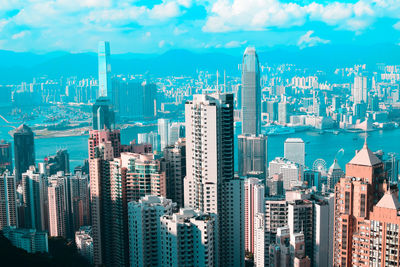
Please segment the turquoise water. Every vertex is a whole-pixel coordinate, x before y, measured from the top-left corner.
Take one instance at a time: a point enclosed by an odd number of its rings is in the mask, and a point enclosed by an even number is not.
[[[345,153],[339,153],[338,160],[342,168],[354,156],[355,150],[362,147],[364,140],[364,133],[342,133],[335,135],[330,133],[320,134],[316,132],[301,132],[288,135],[274,136],[268,137],[268,159],[271,160],[278,156],[283,156],[283,145],[286,138],[293,137],[298,137],[303,139],[306,143],[306,162],[307,166],[311,166],[314,161],[319,158],[324,159],[329,167],[339,150],[343,149]],[[66,149],[70,152],[71,169],[82,163],[83,159],[87,158],[87,136],[76,136],[74,137],[60,137],[41,139],[35,139],[35,149],[37,162],[42,162],[44,157],[54,153],[61,148]],[[382,150],[386,153],[393,152],[400,154],[400,129],[395,130],[377,131],[368,133],[368,145],[372,151]],[[143,132],[157,131],[157,126],[145,126],[143,127],[133,127],[121,130],[121,134],[122,142],[126,144],[130,141],[137,138],[137,134]],[[13,141],[8,132],[10,128],[4,127],[0,127],[0,138],[10,141]]]

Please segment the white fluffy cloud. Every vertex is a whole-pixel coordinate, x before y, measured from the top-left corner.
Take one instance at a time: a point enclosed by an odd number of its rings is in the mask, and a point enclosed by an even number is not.
[[[15,40],[18,39],[24,38],[26,36],[30,34],[30,32],[25,30],[26,31],[22,31],[13,35],[12,36],[11,38]]]
[[[277,27],[284,28],[303,25],[308,21],[315,21],[322,22],[328,25],[335,26],[342,30],[359,31],[364,29],[371,25],[376,19],[381,17],[400,18],[400,1],[396,0],[360,0],[355,3],[350,3],[334,1],[327,4],[322,4],[314,2],[306,5],[302,5],[295,3],[284,3],[278,0],[218,0],[212,6],[210,10],[210,14],[203,28],[204,31],[211,32],[222,32],[244,30],[260,30],[268,28]]]
[[[314,31],[310,30],[300,37],[297,43],[297,45],[301,48],[303,48],[315,46],[319,44],[326,44],[330,42],[330,40],[326,40],[316,36],[312,36],[314,33]]]
[[[231,41],[227,43],[226,43],[224,47],[227,48],[237,48],[242,46],[246,44],[247,43],[247,39],[246,41],[238,42],[240,41]]]
[[[22,50],[39,49],[43,50],[94,51],[99,40],[110,40],[115,48],[118,44],[125,51],[135,49],[135,51],[157,50],[161,41],[164,50],[175,45],[181,48],[203,48],[208,45],[214,48],[226,48],[239,47],[244,45],[240,40],[248,40],[254,45],[298,44],[299,33],[303,34],[309,29],[315,29],[319,36],[320,30],[311,26],[315,21],[317,26],[327,25],[326,29],[332,32],[346,31],[346,34],[361,34],[374,29],[373,25],[382,18],[391,19],[386,22],[391,31],[400,30],[400,0],[358,0],[350,2],[346,0],[321,1],[317,0],[304,2],[297,0],[164,0],[155,5],[141,5],[146,1],[127,0],[0,0],[0,41],[2,49]],[[326,41],[311,34],[304,36],[301,46],[314,45]],[[326,38],[335,42],[335,37],[325,34]]]

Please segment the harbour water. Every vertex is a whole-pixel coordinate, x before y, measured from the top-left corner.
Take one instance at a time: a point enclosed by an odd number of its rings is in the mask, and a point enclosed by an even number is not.
[[[312,167],[313,162],[317,159],[324,159],[329,167],[336,155],[341,166],[343,169],[345,165],[354,155],[356,150],[361,148],[364,142],[365,133],[341,133],[337,135],[330,133],[321,134],[317,132],[309,131],[307,132],[301,132],[284,135],[279,135],[269,136],[268,141],[268,159],[269,161],[279,156],[283,156],[284,147],[284,142],[287,138],[292,137],[302,138],[306,143],[306,162],[307,166]],[[63,148],[69,151],[71,163],[71,169],[80,164],[87,158],[87,141],[88,135],[82,136],[58,137],[35,139],[35,150],[37,162],[43,161],[44,157],[53,154],[59,149]],[[385,153],[392,152],[400,154],[400,129],[380,131],[368,132],[368,145],[372,151],[383,150]],[[137,134],[144,132],[157,131],[157,127],[153,125],[151,126],[137,126],[131,127],[121,130],[121,138],[122,143],[127,144],[132,140],[137,138]],[[4,126],[0,128],[0,138],[9,141],[13,141],[8,132],[10,128]],[[343,148],[343,152],[337,152]]]

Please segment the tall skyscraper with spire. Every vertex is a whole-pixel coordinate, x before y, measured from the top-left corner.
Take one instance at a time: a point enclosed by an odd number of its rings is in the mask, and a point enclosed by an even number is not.
[[[99,89],[99,93],[98,97],[106,97],[112,100],[112,92],[111,73],[110,50],[110,45],[108,41],[100,41],[98,47],[98,67]]]
[[[247,47],[244,53],[242,65],[242,134],[253,134],[258,135],[261,131],[261,99],[260,76],[259,60],[256,51],[254,47]]]

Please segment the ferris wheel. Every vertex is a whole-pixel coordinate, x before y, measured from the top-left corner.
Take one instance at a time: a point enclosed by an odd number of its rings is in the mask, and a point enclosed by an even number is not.
[[[317,171],[322,173],[326,173],[327,169],[327,165],[325,160],[320,158],[318,159],[316,159],[313,163],[313,171]]]

